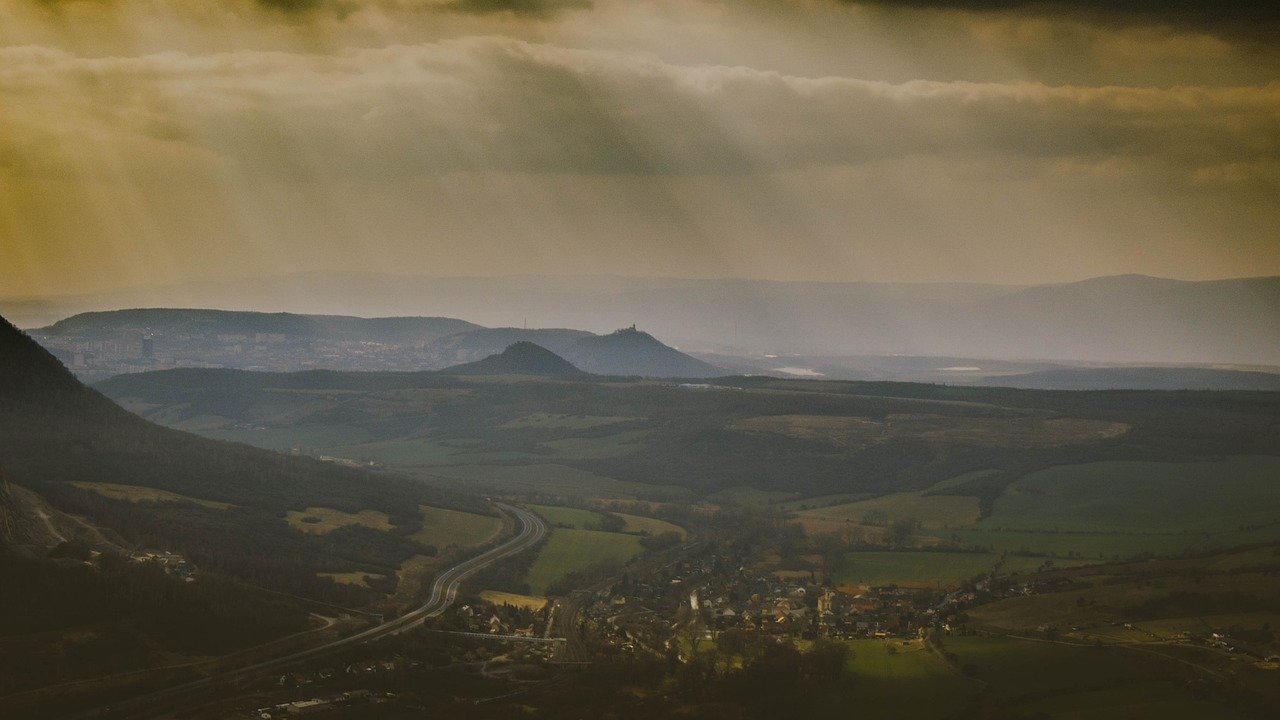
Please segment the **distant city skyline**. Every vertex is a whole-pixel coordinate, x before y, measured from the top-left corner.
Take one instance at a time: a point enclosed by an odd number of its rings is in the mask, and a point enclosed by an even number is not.
[[[186,283],[350,270],[430,277],[618,274],[641,277],[744,278],[801,281],[1051,283],[1130,273],[1193,280],[1280,275],[1280,45],[1280,13],[1267,3],[1234,3],[1228,8],[1080,0],[1059,3],[799,0],[437,0],[385,1],[175,0],[5,0],[0,15],[0,297],[47,297]]]

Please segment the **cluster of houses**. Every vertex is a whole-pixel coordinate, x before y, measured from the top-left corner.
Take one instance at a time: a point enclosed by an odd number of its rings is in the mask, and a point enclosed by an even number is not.
[[[547,614],[543,611],[535,611],[524,608],[480,602],[460,606],[456,613],[459,623],[455,623],[453,629],[471,633],[520,637],[536,637],[545,629]]]
[[[934,588],[849,586],[835,587],[820,583],[809,573],[784,574],[758,573],[715,556],[701,560],[680,561],[635,583],[626,578],[612,588],[600,591],[583,613],[585,626],[622,650],[652,650],[671,647],[671,638],[683,628],[696,627],[709,639],[729,629],[741,629],[781,637],[810,638],[916,638],[928,629],[953,623],[960,605],[977,597],[972,593],[943,593]]]
[[[134,563],[146,564],[160,567],[167,575],[171,575],[187,582],[194,582],[196,575],[197,567],[181,555],[166,551],[146,550],[134,553],[129,557]]]
[[[326,697],[294,701],[256,709],[250,716],[264,720],[314,714],[330,711],[340,711],[357,706],[381,702],[394,698],[390,693],[377,694],[361,689]]]

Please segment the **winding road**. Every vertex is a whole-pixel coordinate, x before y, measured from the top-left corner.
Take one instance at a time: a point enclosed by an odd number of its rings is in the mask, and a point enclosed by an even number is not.
[[[540,517],[526,510],[502,503],[493,503],[500,511],[514,518],[519,524],[519,530],[514,537],[476,556],[455,565],[436,576],[427,600],[420,606],[398,617],[353,635],[300,651],[155,692],[115,705],[110,717],[145,717],[164,713],[158,703],[170,703],[185,695],[246,679],[250,676],[281,668],[347,647],[411,630],[444,613],[455,600],[461,583],[477,571],[526,550],[542,540],[548,529]]]

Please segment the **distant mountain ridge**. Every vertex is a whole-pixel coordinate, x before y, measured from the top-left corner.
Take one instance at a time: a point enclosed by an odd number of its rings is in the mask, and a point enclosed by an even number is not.
[[[731,279],[640,278],[619,276],[429,278],[346,272],[302,274],[261,279],[152,288],[81,298],[0,301],[0,305],[42,318],[107,307],[192,305],[336,312],[363,315],[413,314],[426,307],[435,315],[463,317],[486,326],[500,327],[527,318],[542,327],[567,327],[602,332],[634,323],[683,350],[730,355],[762,354],[939,356],[1102,363],[1280,365],[1280,276],[1198,281],[1122,275],[1064,283],[1024,286],[965,283],[799,282]],[[472,360],[497,352],[516,339],[529,339],[563,355],[562,348],[532,337],[516,337],[479,353],[440,359],[439,366]]]
[[[345,316],[192,309],[138,309],[83,313],[31,332],[88,381],[97,381],[116,374],[180,367],[217,367],[284,372],[318,369],[387,371],[434,371],[500,354],[515,343],[533,343],[569,361],[578,370],[601,375],[702,378],[723,374],[718,368],[680,352],[633,328],[601,336],[583,330],[487,328],[466,321],[439,317],[390,317],[369,319]]]
[[[334,315],[308,315],[208,309],[186,309],[149,308],[82,313],[33,331],[44,336],[79,335],[104,338],[123,332],[179,333],[213,336],[273,334],[308,339],[360,340],[376,342],[424,342],[471,330],[481,329],[479,325],[458,319],[438,317],[396,317],[364,318]]]

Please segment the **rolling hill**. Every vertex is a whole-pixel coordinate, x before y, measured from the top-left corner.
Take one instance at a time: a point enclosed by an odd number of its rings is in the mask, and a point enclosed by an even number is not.
[[[554,353],[531,342],[521,341],[512,344],[503,351],[480,360],[451,367],[440,372],[461,375],[524,375],[548,377],[576,377],[584,375],[582,371]]]
[[[595,374],[629,376],[691,378],[706,378],[724,374],[719,369],[705,362],[691,357],[660,342],[655,337],[632,326],[606,335],[583,337],[563,351],[566,358],[582,369]]]

